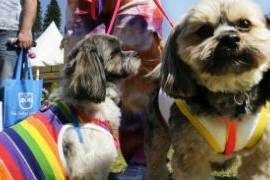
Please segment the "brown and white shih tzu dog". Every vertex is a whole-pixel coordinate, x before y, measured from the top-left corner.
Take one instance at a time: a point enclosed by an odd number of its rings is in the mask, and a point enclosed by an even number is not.
[[[172,166],[174,178],[184,180],[200,179],[204,180],[208,179],[213,171],[226,169],[227,165],[241,155],[241,165],[238,170],[238,177],[243,180],[254,179],[270,179],[270,133],[269,108],[266,103],[270,98],[270,32],[267,28],[266,20],[260,9],[254,2],[247,0],[203,0],[189,11],[180,24],[175,27],[168,40],[165,49],[160,68],[161,89],[156,91],[155,96],[151,104],[152,110],[148,119],[145,142],[148,170],[148,179],[155,180],[163,180],[168,178],[168,173],[166,165],[168,151],[171,145],[174,151],[172,159]]]
[[[120,123],[120,118],[121,114],[118,106],[121,94],[120,89],[121,81],[131,75],[136,75],[140,65],[140,60],[134,51],[122,51],[120,43],[116,37],[103,35],[86,38],[77,43],[68,56],[63,72],[63,82],[62,86],[58,92],[59,99],[51,105],[42,107],[40,111],[34,114],[10,128],[6,129],[0,133],[0,143],[1,147],[6,147],[7,151],[1,151],[0,156],[1,179],[30,179],[76,179],[99,180],[107,180],[110,166],[116,157],[118,148],[117,139],[113,130],[117,130]]]
[[[123,80],[137,73],[140,65],[140,59],[135,51],[122,51],[120,41],[115,36],[101,35],[97,35],[80,41],[70,53],[68,57],[68,61],[64,71],[65,76],[63,90],[63,101],[68,105],[73,107],[83,114],[81,117],[87,123],[81,127],[82,138],[84,143],[78,142],[77,134],[73,128],[68,129],[64,134],[63,145],[67,168],[71,174],[71,178],[88,179],[94,179],[96,180],[107,179],[109,168],[117,155],[117,137],[108,136],[108,132],[104,133],[100,132],[95,128],[91,128],[88,124],[91,124],[91,120],[107,121],[111,127],[107,128],[104,122],[96,123],[104,129],[109,131],[109,133],[117,133],[120,122],[121,113],[118,106],[121,99],[121,84]]]

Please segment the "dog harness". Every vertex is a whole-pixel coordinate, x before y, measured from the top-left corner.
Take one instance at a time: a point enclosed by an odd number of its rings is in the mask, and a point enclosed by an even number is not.
[[[7,129],[0,133],[0,180],[39,180],[43,179],[50,180],[62,180],[67,179],[67,173],[64,162],[64,157],[62,149],[62,142],[64,130],[71,125],[63,125],[67,123],[70,123],[68,115],[71,112],[67,105],[57,102],[55,105],[44,108],[39,112],[31,116],[17,124]],[[104,128],[109,128],[111,127],[106,125],[98,119],[93,122],[88,123],[90,128],[100,131],[104,131],[113,138],[111,134]],[[83,119],[83,116],[78,119]]]
[[[72,118],[73,116],[74,118],[74,111],[76,115],[77,114],[75,118],[77,119],[79,124],[88,124],[86,125],[92,129],[93,129],[101,131],[107,134],[113,138],[114,139],[114,143],[117,149],[119,149],[120,145],[118,138],[114,136],[113,130],[111,125],[109,121],[107,120],[94,118],[90,117],[84,113],[73,108],[68,107],[66,104],[59,102],[57,102],[57,107],[61,109],[61,111],[65,117],[63,117],[69,121],[67,122],[72,122],[74,125]],[[78,135],[81,142],[84,140],[82,138],[79,131],[78,134]],[[80,126],[81,125],[78,125],[79,127],[76,128],[80,128]]]
[[[219,117],[215,119],[212,117],[198,117],[192,114],[188,107],[184,101],[179,99],[173,99],[168,96],[161,90],[158,98],[159,108],[163,118],[167,124],[170,116],[170,107],[175,103],[181,112],[186,118],[195,128],[199,133],[208,143],[213,150],[218,153],[222,153],[226,155],[230,155],[234,152],[241,150],[245,148],[250,148],[257,144],[258,140],[261,138],[269,118],[269,109],[266,107],[261,108],[260,113],[257,114],[251,117],[248,117],[243,120],[235,120],[227,119],[224,117]]]

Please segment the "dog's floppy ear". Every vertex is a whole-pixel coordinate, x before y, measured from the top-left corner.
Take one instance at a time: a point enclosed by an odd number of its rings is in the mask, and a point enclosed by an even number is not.
[[[269,102],[270,98],[270,70],[268,70],[268,71],[264,73],[263,78],[260,83],[261,90],[260,94],[264,96]]]
[[[171,33],[166,43],[162,58],[161,71],[161,86],[164,91],[170,96],[176,98],[181,98],[194,96],[196,92],[196,87],[195,80],[193,79],[190,67],[187,65],[182,61],[177,53],[178,49],[178,45],[176,41],[182,30],[181,25],[178,25]]]
[[[270,13],[265,15],[266,23],[267,26],[270,30]]]
[[[105,100],[106,90],[106,80],[104,68],[103,61],[102,57],[98,55],[98,52],[93,40],[89,39],[90,38],[80,41],[75,48],[71,51],[68,57],[68,62],[66,66],[64,71],[65,75],[70,81],[68,86],[71,97],[72,95],[75,99],[82,100],[87,100],[92,101],[96,103],[99,103]]]

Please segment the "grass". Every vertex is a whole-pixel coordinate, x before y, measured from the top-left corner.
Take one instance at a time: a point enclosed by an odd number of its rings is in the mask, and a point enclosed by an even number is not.
[[[115,180],[117,175],[124,171],[127,167],[127,165],[122,154],[120,150],[118,152],[118,156],[114,162],[111,167],[111,172],[109,176],[108,180]]]
[[[119,149],[118,154],[118,156],[114,162],[111,167],[111,172],[114,173],[118,173],[122,172],[126,169],[127,165],[125,161],[123,156],[122,155],[121,151]]]

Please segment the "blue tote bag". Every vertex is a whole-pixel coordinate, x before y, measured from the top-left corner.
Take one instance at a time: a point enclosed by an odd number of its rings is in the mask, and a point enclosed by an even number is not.
[[[41,101],[43,84],[43,80],[34,80],[32,70],[30,65],[28,62],[27,54],[27,50],[21,50],[17,62],[14,78],[10,79],[4,80],[3,84],[4,88],[3,101],[3,127],[6,128],[18,122],[28,116],[38,111],[41,105]]]

